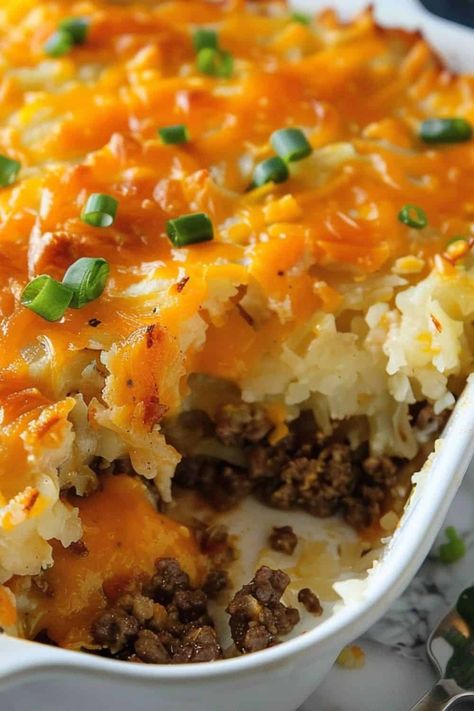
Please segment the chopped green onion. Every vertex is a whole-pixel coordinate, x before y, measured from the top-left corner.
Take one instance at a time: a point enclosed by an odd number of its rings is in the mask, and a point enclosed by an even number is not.
[[[201,73],[217,77],[228,78],[232,76],[233,70],[233,57],[229,52],[209,47],[205,47],[198,52],[196,63],[197,64],[197,68]]]
[[[160,128],[158,131],[160,137],[163,144],[168,145],[186,143],[189,139],[189,133],[187,127],[183,124],[178,124]]]
[[[21,168],[21,164],[17,161],[9,158],[5,156],[0,155],[0,187],[5,187],[12,184],[16,179],[19,172]]]
[[[166,227],[166,231],[169,238],[175,247],[182,247],[201,242],[208,241],[213,239],[213,227],[210,219],[205,213],[196,213],[181,216],[168,221]]]
[[[288,179],[289,173],[287,165],[283,159],[278,156],[274,156],[257,164],[254,171],[252,187],[259,187],[271,181],[277,183],[283,182]]]
[[[415,229],[421,229],[427,226],[428,222],[427,216],[423,209],[418,206],[410,204],[406,204],[400,211],[397,218],[404,224]]]
[[[21,295],[21,303],[28,308],[40,316],[49,321],[56,321],[62,318],[73,297],[73,293],[71,289],[47,275],[41,275],[32,280],[24,289]]]
[[[68,268],[63,278],[63,284],[72,290],[73,295],[70,304],[71,308],[81,308],[88,303],[96,299],[103,293],[110,270],[108,262],[104,259],[100,258],[80,258]]]
[[[194,32],[193,37],[193,44],[194,48],[197,53],[201,50],[205,48],[218,49],[219,43],[217,32],[213,30],[201,28]]]
[[[58,30],[61,31],[68,32],[70,35],[74,44],[83,44],[86,40],[89,28],[89,22],[87,18],[79,17],[70,17],[62,19],[58,26]]]
[[[80,218],[89,225],[97,227],[108,227],[113,224],[115,218],[118,205],[118,201],[110,195],[98,193],[94,193],[89,196]]]
[[[434,118],[423,121],[420,127],[419,134],[420,138],[426,143],[451,143],[464,142],[470,140],[473,132],[472,125],[466,120],[462,118]]]
[[[58,58],[70,52],[74,44],[74,40],[70,32],[63,30],[59,30],[51,35],[44,46],[45,53],[52,57]]]
[[[69,17],[60,21],[57,31],[52,34],[44,45],[44,50],[49,56],[56,57],[60,57],[70,52],[74,45],[82,44],[85,42],[89,28],[89,22],[86,18],[80,17]]]
[[[293,12],[290,17],[291,21],[305,25],[310,25],[311,21],[310,17],[302,13],[298,12]]]
[[[466,554],[466,547],[463,540],[453,526],[449,526],[445,531],[445,535],[448,540],[448,542],[439,546],[439,558],[444,563],[453,563],[461,559]]]
[[[311,154],[312,148],[305,135],[300,129],[294,128],[280,129],[273,133],[270,140],[273,148],[278,155],[284,160],[288,162],[297,161],[303,159]]]

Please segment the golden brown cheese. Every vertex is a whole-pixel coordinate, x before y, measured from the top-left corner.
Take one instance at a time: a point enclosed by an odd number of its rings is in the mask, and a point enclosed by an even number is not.
[[[91,644],[90,624],[107,605],[107,596],[114,600],[143,575],[153,575],[155,559],[166,557],[178,558],[181,567],[189,574],[193,585],[202,583],[206,565],[192,533],[185,527],[158,513],[145,493],[143,484],[125,475],[109,476],[102,477],[100,490],[88,497],[72,502],[79,507],[83,529],[82,546],[73,545],[66,549],[58,542],[53,543],[55,565],[42,576],[42,593],[39,589],[34,596],[34,606],[28,622],[27,636],[33,637],[46,628],[50,637],[61,646],[75,648]]]
[[[322,50],[308,28],[289,22],[286,16],[272,20],[255,14],[243,15],[238,3],[159,3],[146,9],[136,4],[117,7],[110,3],[28,2],[7,2],[3,9],[4,91],[10,98],[1,105],[9,122],[2,132],[1,151],[32,167],[48,162],[1,195],[2,283],[9,284],[2,312],[5,322],[1,357],[4,368],[17,358],[35,331],[52,339],[59,361],[68,356],[63,350],[85,347],[92,336],[106,347],[140,326],[157,320],[143,298],[120,298],[144,272],[169,284],[161,295],[159,324],[175,332],[176,323],[197,312],[206,292],[208,270],[217,270],[224,280],[237,261],[248,260],[248,270],[238,280],[244,284],[251,274],[276,300],[291,289],[294,318],[302,318],[322,303],[309,278],[286,274],[308,249],[316,264],[356,269],[362,276],[393,262],[395,257],[414,252],[427,259],[452,236],[466,232],[470,220],[474,146],[464,145],[428,149],[418,143],[414,129],[425,113],[453,110],[472,118],[472,79],[450,77],[418,36],[378,29],[367,14],[347,29],[338,28],[331,13],[322,18],[323,27],[342,33],[339,42]],[[286,124],[311,125],[313,147],[350,140],[364,160],[348,160],[343,170],[324,186],[304,188],[295,181],[262,188],[259,196],[245,194],[238,161],[248,149],[262,159],[270,154],[268,139],[273,130]],[[80,256],[99,254],[112,263],[112,279],[104,298],[79,311],[68,311],[63,323],[48,324],[21,307],[8,294],[17,294],[30,275],[47,272],[60,278],[67,266]],[[45,61],[43,44],[62,16],[85,14],[92,20],[91,40],[62,59],[49,61],[53,93],[23,85],[20,69]],[[238,69],[220,92],[215,80],[195,72],[189,22],[193,25],[219,23],[222,44],[235,55]],[[218,229],[216,242],[176,252],[164,234],[165,219],[201,208],[209,213]],[[110,192],[120,197],[119,218],[112,229],[87,227],[78,217],[87,192]],[[404,202],[423,203],[437,238],[413,243],[413,236],[395,217]],[[292,193],[301,209],[299,219],[266,224],[263,210],[270,194],[275,199]],[[189,127],[192,143],[181,148],[161,146],[155,129],[180,120]],[[238,369],[229,339],[223,336],[213,358],[200,354],[208,370],[221,374],[222,367]],[[268,336],[254,337],[231,311],[228,322],[229,333],[238,325],[252,358],[260,355]],[[216,189],[208,171],[222,165],[226,192]],[[86,81],[79,78],[89,66],[97,67],[98,79]],[[191,279],[180,293],[175,290],[183,269]],[[89,318],[102,320],[100,332],[90,333]],[[285,332],[276,316],[267,328]],[[305,47],[300,59],[291,59],[291,49]],[[39,117],[48,114],[46,136]],[[53,164],[73,158],[79,165]],[[38,139],[30,126],[39,121]],[[255,35],[255,44],[241,40]],[[330,273],[324,281],[338,281]],[[395,152],[386,143],[400,147]]]
[[[418,35],[378,29],[367,14],[349,27],[339,27],[330,12],[321,17],[321,38],[285,17],[267,18],[257,9],[245,15],[241,3],[169,2],[149,5],[90,2],[4,2],[2,6],[3,109],[6,123],[0,135],[0,151],[33,168],[19,183],[0,195],[4,335],[0,361],[8,373],[25,369],[21,354],[36,332],[51,339],[58,369],[64,366],[70,352],[87,346],[92,338],[104,347],[155,321],[174,334],[179,323],[198,313],[207,294],[209,274],[244,285],[253,277],[276,301],[291,291],[293,319],[303,319],[318,306],[337,307],[337,300],[312,287],[321,280],[337,288],[338,277],[331,270],[356,270],[358,278],[391,265],[396,257],[414,253],[431,264],[432,255],[452,237],[466,232],[472,215],[473,145],[425,147],[415,138],[418,120],[441,111],[473,118],[471,78],[450,76]],[[249,196],[238,164],[244,154],[268,157],[270,132],[286,124],[311,126],[310,140],[315,149],[336,142],[350,142],[358,153],[321,186],[307,186],[295,178],[279,186],[268,185]],[[80,256],[100,254],[112,263],[112,276],[105,297],[79,311],[69,310],[61,323],[49,324],[18,305],[19,291],[30,276],[45,272],[60,278],[68,265]],[[257,335],[233,308],[198,356],[198,368],[217,375],[238,376],[241,362],[259,358],[270,338],[283,339],[288,328],[275,315]],[[226,82],[197,74],[194,66],[191,27],[219,23],[220,43],[235,55],[236,75]],[[217,240],[180,251],[173,249],[163,231],[166,219],[195,210],[207,211],[215,224]],[[43,44],[64,15],[86,15],[91,21],[90,40],[62,59],[45,59]],[[120,199],[118,218],[112,229],[91,228],[78,219],[86,194],[93,191],[111,192]],[[430,214],[431,240],[417,240],[395,217],[405,202],[421,203]],[[159,145],[157,126],[185,122],[193,140],[180,148]],[[147,296],[123,297],[145,274],[162,284],[158,320]],[[298,216],[267,218],[269,205],[291,194],[300,209]],[[292,267],[306,254],[318,267],[313,275],[290,275]],[[36,71],[36,80],[24,76],[41,62],[46,64],[47,81]],[[225,189],[219,189],[211,177],[219,169]],[[190,279],[181,292],[175,289],[184,272]],[[91,317],[101,320],[100,328],[93,332],[88,322]],[[325,36],[338,33],[338,40],[325,46]],[[242,344],[235,352],[233,333]]]

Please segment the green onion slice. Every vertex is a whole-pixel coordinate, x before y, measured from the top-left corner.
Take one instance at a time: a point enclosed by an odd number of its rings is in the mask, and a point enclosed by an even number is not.
[[[468,141],[472,138],[473,131],[471,123],[463,118],[432,118],[422,122],[419,131],[420,138],[426,143],[455,143]]]
[[[49,321],[56,321],[62,318],[73,297],[73,293],[71,289],[47,275],[41,275],[32,280],[24,289],[21,295],[21,303],[28,308],[40,316]]]
[[[108,262],[104,259],[100,258],[84,258],[79,259],[68,268],[63,278],[63,284],[71,290],[73,295],[70,304],[71,308],[81,308],[90,302],[98,298],[103,292],[109,275],[110,269]]]
[[[217,32],[213,30],[202,28],[195,30],[193,37],[193,44],[194,48],[197,53],[201,50],[205,48],[218,49],[219,43]]]
[[[52,57],[59,58],[70,52],[74,44],[73,36],[67,30],[58,30],[50,36],[44,46],[45,53]]]
[[[270,140],[272,146],[276,153],[284,160],[288,162],[297,161],[309,156],[312,152],[312,148],[303,132],[297,128],[278,129],[273,133]]]
[[[110,195],[98,193],[93,193],[88,198],[85,206],[81,214],[81,219],[89,225],[97,227],[108,227],[113,224],[116,214],[118,206],[118,201]]]
[[[445,531],[445,535],[448,541],[447,543],[443,544],[439,547],[439,557],[442,562],[447,564],[456,562],[464,556],[466,552],[466,547],[463,540],[453,526],[448,526]]]
[[[274,156],[261,162],[256,166],[254,171],[252,187],[259,187],[271,181],[277,183],[283,182],[288,179],[289,173],[287,165],[283,159],[278,156]]]
[[[310,25],[311,21],[310,17],[309,17],[303,13],[297,12],[293,12],[290,17],[290,21],[298,23],[305,25]]]
[[[233,72],[233,57],[229,52],[209,47],[205,47],[199,51],[196,60],[197,68],[201,73],[216,77],[227,78],[231,77]]]
[[[403,206],[398,215],[398,219],[404,224],[415,229],[421,229],[427,226],[428,222],[427,216],[423,209],[418,206],[412,204],[408,204]]]
[[[83,44],[86,40],[89,28],[89,19],[82,17],[68,17],[61,20],[58,26],[59,31],[68,32],[71,37],[74,44]]]
[[[175,247],[182,247],[201,242],[213,240],[213,227],[210,218],[204,213],[195,213],[181,216],[177,218],[169,220],[166,225],[166,231],[169,238]]]
[[[5,156],[0,155],[0,187],[5,187],[12,184],[16,179],[19,172],[21,168],[21,164],[17,161],[9,158]]]
[[[189,138],[189,132],[187,128],[184,124],[179,124],[163,127],[157,130],[163,144],[167,145],[180,144],[188,142]]]

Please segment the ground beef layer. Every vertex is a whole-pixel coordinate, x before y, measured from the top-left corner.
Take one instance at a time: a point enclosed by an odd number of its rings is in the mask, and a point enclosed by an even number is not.
[[[203,589],[196,589],[191,586],[189,577],[174,559],[159,559],[156,563],[156,570],[153,576],[136,584],[135,589],[121,596],[111,604],[92,624],[92,637],[102,654],[124,660],[151,663],[183,663],[212,661],[222,657],[222,650],[218,641],[212,620],[208,613],[208,598]]]
[[[156,562],[156,573],[150,578],[142,581],[131,591],[110,602],[109,606],[92,624],[92,634],[97,647],[94,651],[99,654],[127,661],[151,663],[190,663],[214,661],[224,656],[208,608],[208,596],[203,588],[192,588],[188,576],[174,559],[161,559]],[[300,619],[299,611],[281,603],[281,597],[291,580],[284,572],[263,566],[257,571],[253,580],[234,595],[227,608],[232,638],[238,651],[242,653],[254,652],[278,644],[280,637],[289,633]]]
[[[342,427],[326,438],[316,427],[313,417],[306,411],[290,426],[286,436],[273,444],[270,439],[273,426],[262,407],[240,403],[221,405],[212,420],[202,411],[185,412],[186,427],[198,428],[198,436],[218,443],[221,452],[238,451],[242,456],[239,464],[214,456],[198,454],[184,456],[176,472],[174,485],[196,491],[217,511],[229,510],[250,494],[278,509],[300,508],[316,516],[325,517],[340,513],[354,529],[362,529],[376,522],[382,514],[391,490],[397,483],[402,461],[387,457],[370,456],[366,445],[351,447]],[[208,607],[209,599],[220,598],[220,593],[231,588],[227,570],[235,555],[227,530],[221,524],[196,529],[196,538],[210,565],[208,576],[199,588],[192,585],[188,575],[174,558],[158,558],[153,576],[138,577],[120,597],[110,598],[107,607],[91,624],[94,648],[86,651],[126,661],[165,664],[215,661],[229,655],[255,652],[277,644],[292,631],[300,619],[300,612],[280,600],[291,580],[286,573],[262,565],[251,580],[233,595],[225,608],[234,646],[230,651],[222,648]],[[269,546],[280,553],[292,555],[299,540],[290,526],[274,526],[268,537]],[[316,593],[304,587],[297,596],[300,607],[316,617],[324,612]],[[413,413],[415,428],[439,429],[444,422],[436,420],[430,408],[424,407]],[[46,629],[42,641],[50,642]]]
[[[390,491],[397,483],[402,460],[383,456],[370,456],[367,443],[352,449],[342,428],[330,436],[324,436],[317,428],[311,413],[305,412],[290,426],[288,435],[273,445],[268,439],[272,426],[262,407],[241,403],[220,406],[213,421],[200,412],[196,414],[196,421],[221,445],[239,449],[242,453],[242,464],[238,465],[215,457],[197,455],[184,457],[177,468],[174,481],[178,486],[199,491],[210,505],[220,511],[230,509],[249,494],[253,494],[266,504],[279,509],[300,508],[320,518],[341,514],[348,523],[358,530],[368,527],[381,517]],[[188,412],[188,420],[193,421]]]

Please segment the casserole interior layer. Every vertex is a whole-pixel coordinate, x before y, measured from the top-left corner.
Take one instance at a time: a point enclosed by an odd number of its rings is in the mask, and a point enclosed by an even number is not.
[[[201,585],[210,564],[192,533],[192,521],[172,507],[172,480],[178,466],[175,486],[195,490],[215,504],[239,490],[280,508],[300,508],[318,516],[340,515],[359,532],[357,536],[338,521],[320,540],[351,538],[357,561],[395,526],[410,488],[408,469],[417,467],[472,370],[474,297],[473,236],[474,148],[471,140],[429,144],[420,137],[421,121],[441,117],[474,121],[473,77],[451,75],[418,34],[377,28],[369,12],[345,26],[330,11],[307,23],[293,17],[283,2],[184,2],[127,3],[7,0],[0,9],[1,154],[21,163],[18,177],[0,190],[0,401],[0,569],[2,626],[11,633],[38,633],[36,588],[44,570],[71,585],[68,601],[80,596],[84,570],[104,572],[108,561],[115,575],[141,571],[152,576],[155,558],[174,557],[195,587]],[[104,294],[79,309],[68,308],[60,320],[50,323],[21,304],[21,292],[30,279],[43,273],[61,281],[66,269],[80,257],[102,257],[111,265]],[[273,131],[298,126],[310,147],[309,155],[288,165],[286,179],[251,187],[257,165],[274,156]],[[198,27],[217,31],[220,49],[234,57],[229,77],[205,73],[197,62],[193,35]],[[179,247],[166,236],[167,221],[189,213],[207,213],[213,226],[213,240]],[[87,37],[61,56],[51,56],[44,47],[63,19],[86,18]],[[87,224],[80,215],[90,193],[111,194],[118,202],[117,219],[107,228]],[[185,124],[190,138],[180,145],[164,145],[156,130],[175,124]],[[327,565],[320,594],[330,604],[333,582],[351,566]],[[412,225],[397,217],[405,205],[421,206],[428,224]],[[85,614],[76,639],[60,641],[74,646],[90,633],[90,614]],[[107,547],[124,534],[115,558]],[[81,540],[91,555],[81,557]]]

